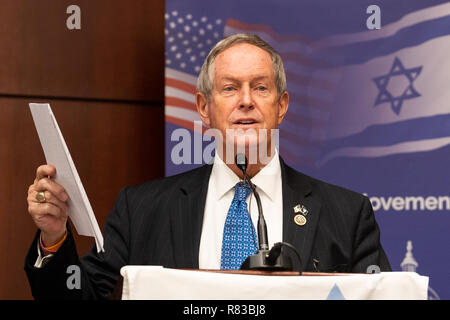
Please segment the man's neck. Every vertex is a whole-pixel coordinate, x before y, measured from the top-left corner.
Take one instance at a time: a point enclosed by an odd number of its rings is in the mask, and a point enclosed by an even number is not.
[[[259,164],[250,164],[252,165],[248,165],[246,173],[251,178],[255,176],[265,165]],[[236,164],[227,164],[227,165],[242,181],[244,178],[244,176],[242,171],[238,168]]]

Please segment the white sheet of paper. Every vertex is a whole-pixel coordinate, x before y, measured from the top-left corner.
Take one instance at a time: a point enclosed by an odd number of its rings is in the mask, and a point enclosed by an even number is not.
[[[47,163],[55,166],[57,170],[53,180],[64,187],[69,196],[68,203],[68,214],[76,229],[79,235],[90,236],[94,237],[98,252],[104,251],[103,244],[103,237],[95,216],[81,181],[66,144],[49,104],[30,103],[29,106],[45,156]]]

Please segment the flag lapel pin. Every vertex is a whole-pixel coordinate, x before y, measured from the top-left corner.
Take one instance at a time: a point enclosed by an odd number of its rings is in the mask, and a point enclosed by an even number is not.
[[[298,204],[293,208],[296,214],[294,217],[294,221],[297,225],[301,226],[305,225],[307,221],[305,216],[308,214],[308,210],[302,205]]]

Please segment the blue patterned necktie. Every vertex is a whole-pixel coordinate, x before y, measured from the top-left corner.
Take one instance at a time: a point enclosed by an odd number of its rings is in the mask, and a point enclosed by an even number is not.
[[[256,232],[249,213],[247,207],[246,199],[251,191],[250,186],[246,183],[240,182],[235,185],[235,194],[228,212],[225,223],[223,235],[221,265],[221,269],[239,269],[247,257],[256,253],[257,251],[257,241]]]

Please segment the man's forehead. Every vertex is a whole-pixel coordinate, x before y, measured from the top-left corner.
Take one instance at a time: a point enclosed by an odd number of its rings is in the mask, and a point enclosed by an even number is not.
[[[232,46],[226,49],[217,56],[214,63],[221,62],[229,62],[235,60],[242,61],[242,59],[249,60],[254,60],[255,62],[268,63],[272,64],[272,60],[269,53],[263,49],[251,44],[245,43],[240,43]]]
[[[218,55],[214,63],[214,76],[217,80],[228,79],[235,79],[244,77],[249,78],[273,78],[273,65],[272,60],[268,52],[256,46],[245,43],[240,44],[228,48]]]

